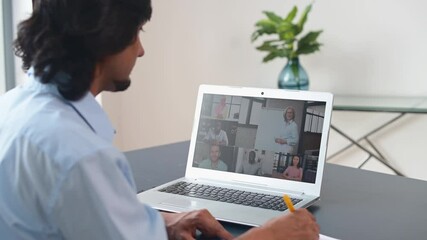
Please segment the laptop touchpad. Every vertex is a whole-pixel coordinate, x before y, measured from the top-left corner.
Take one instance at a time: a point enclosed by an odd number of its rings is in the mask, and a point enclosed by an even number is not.
[[[198,209],[198,205],[200,205],[195,201],[190,199],[186,199],[178,197],[172,197],[160,202],[160,204],[165,205],[177,207],[184,209]]]

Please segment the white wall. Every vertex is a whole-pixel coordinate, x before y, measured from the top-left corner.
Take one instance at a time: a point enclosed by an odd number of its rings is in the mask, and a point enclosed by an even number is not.
[[[262,17],[262,10],[272,10],[278,13],[287,13],[295,3],[302,9],[309,1],[303,0],[282,1],[272,0],[182,0],[178,1],[157,0],[153,2],[154,11],[152,19],[144,28],[146,32],[141,36],[147,54],[137,63],[132,76],[133,80],[131,89],[122,94],[104,94],[103,103],[119,132],[115,143],[123,150],[127,150],[185,140],[189,139],[194,111],[197,88],[200,83],[270,87],[275,88],[278,74],[287,60],[283,59],[266,64],[261,63],[263,54],[255,50],[255,44],[250,43],[250,36],[254,29],[254,23]],[[311,30],[324,29],[320,39],[324,45],[318,53],[300,58],[309,75],[311,83],[310,90],[330,91],[336,94],[377,95],[427,95],[427,73],[424,69],[427,50],[426,14],[427,2],[413,0],[403,1],[369,0],[350,1],[331,0],[329,1],[316,1],[305,28]]]
[[[153,0],[154,12],[152,19],[146,26],[142,38],[147,53],[137,64],[134,70],[132,87],[124,93],[114,94],[105,93],[100,99],[118,131],[115,144],[123,150],[128,150],[185,140],[190,138],[197,88],[200,83],[269,87],[275,88],[278,75],[286,60],[276,60],[267,64],[261,64],[263,54],[256,51],[250,39],[254,23],[262,17],[262,10],[270,10],[286,14],[295,3],[303,8],[309,1],[305,0],[289,0],[285,1],[269,0],[183,0],[177,1]],[[310,90],[328,91],[338,94],[427,96],[427,73],[424,59],[427,54],[427,33],[426,29],[427,15],[423,13],[427,7],[427,2],[412,0],[402,1],[370,0],[348,1],[331,0],[316,2],[305,28],[312,30],[324,29],[320,39],[324,45],[320,52],[300,59],[309,74],[311,82]],[[396,167],[409,176],[427,180],[425,172],[427,165],[422,149],[427,145],[425,138],[427,134],[427,115],[409,115],[372,137],[373,142]],[[332,122],[351,136],[357,138],[395,115],[334,112]],[[366,158],[366,154],[355,148],[350,149],[330,161],[340,164],[354,166],[359,164]],[[31,0],[13,0],[14,30],[17,23],[28,16],[31,11]],[[332,130],[329,145],[329,153],[333,153],[349,143]],[[364,168],[391,172],[373,159]],[[20,68],[21,64],[19,59],[15,64],[17,81],[21,83],[25,76]]]

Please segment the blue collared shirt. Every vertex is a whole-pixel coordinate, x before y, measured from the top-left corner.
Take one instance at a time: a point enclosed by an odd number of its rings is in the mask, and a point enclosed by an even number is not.
[[[29,80],[25,85],[19,86],[0,97],[0,239],[83,239],[167,239],[163,218],[157,211],[139,202],[136,195],[135,186],[130,167],[124,155],[112,146],[114,131],[106,115],[92,95],[88,92],[80,101],[70,102],[62,98],[54,85],[40,83],[29,70]],[[56,77],[65,77],[60,74]]]

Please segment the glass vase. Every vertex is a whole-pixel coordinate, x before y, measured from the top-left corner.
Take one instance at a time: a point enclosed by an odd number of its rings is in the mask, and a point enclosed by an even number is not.
[[[304,90],[308,90],[309,85],[309,81],[307,73],[301,65],[298,58],[294,58],[292,59],[288,59],[288,61],[284,68],[282,70],[279,76],[278,83],[278,87],[281,89],[291,89]]]

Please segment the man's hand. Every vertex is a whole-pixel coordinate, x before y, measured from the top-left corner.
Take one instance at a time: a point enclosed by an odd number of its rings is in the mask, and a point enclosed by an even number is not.
[[[199,230],[203,234],[210,237],[218,237],[222,239],[232,239],[233,237],[230,233],[226,231],[223,227],[206,209],[188,212],[180,213],[168,213],[162,212],[162,215],[165,220],[166,227],[167,229],[168,239],[179,240],[191,240],[195,239],[196,235],[196,230]]]
[[[238,238],[242,240],[257,239],[268,239],[273,240],[277,239],[298,240],[315,240],[319,239],[319,227],[316,222],[312,214],[305,209],[297,209],[295,212],[276,218],[268,222],[264,225],[257,228],[254,228],[247,232],[243,235]]]

